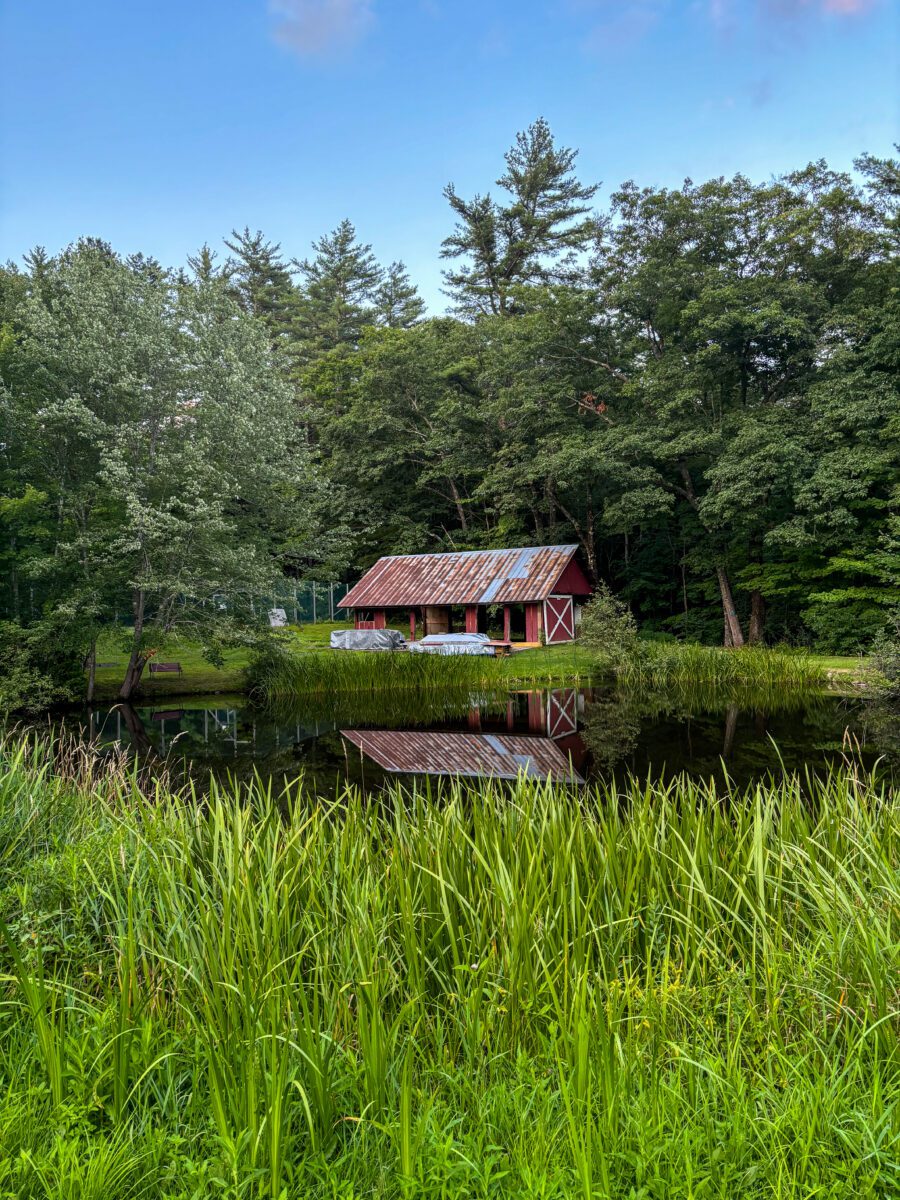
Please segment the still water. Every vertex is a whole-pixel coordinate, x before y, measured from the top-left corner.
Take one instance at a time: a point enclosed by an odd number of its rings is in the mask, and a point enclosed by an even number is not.
[[[900,715],[860,699],[823,695],[743,705],[695,697],[623,696],[608,689],[570,687],[424,698],[383,694],[337,701],[302,699],[277,710],[253,708],[243,696],[86,710],[66,717],[66,728],[108,750],[118,745],[133,748],[151,772],[164,765],[175,778],[192,778],[201,788],[212,775],[244,781],[258,774],[278,789],[301,776],[321,794],[329,794],[348,781],[371,793],[399,780],[529,776],[582,783],[632,773],[664,779],[683,771],[697,778],[728,778],[738,786],[785,771],[823,770],[850,753],[866,768],[880,761],[884,770],[895,777],[900,765]]]

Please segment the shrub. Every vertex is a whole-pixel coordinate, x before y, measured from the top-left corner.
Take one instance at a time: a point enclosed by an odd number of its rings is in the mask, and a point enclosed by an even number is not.
[[[875,639],[873,645],[873,662],[879,677],[879,689],[888,697],[900,697],[900,607],[890,615],[887,622]]]
[[[601,583],[583,611],[581,627],[581,639],[586,648],[614,670],[619,671],[635,656],[637,642],[637,627],[635,619],[627,604],[614,595],[606,584]]]
[[[11,621],[0,622],[0,712],[40,712],[53,704],[66,702],[77,698],[83,687],[83,676],[80,658],[72,642],[58,622],[47,620],[27,627]]]

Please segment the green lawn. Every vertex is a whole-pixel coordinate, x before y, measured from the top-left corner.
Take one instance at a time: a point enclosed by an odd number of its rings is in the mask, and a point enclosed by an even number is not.
[[[179,662],[184,672],[182,676],[169,675],[154,677],[146,670],[140,689],[144,697],[238,693],[244,690],[244,670],[247,665],[247,652],[241,649],[226,652],[224,665],[220,670],[206,662],[196,644],[175,638],[158,656],[158,661]],[[591,659],[577,642],[558,646],[542,647],[515,653],[503,662],[503,675],[511,681],[529,682],[584,678],[591,674]],[[116,664],[97,670],[97,699],[106,700],[116,697],[127,663],[127,654],[112,633],[101,640],[97,661]],[[292,627],[297,654],[315,654],[327,650],[331,631],[353,627],[345,621]],[[859,657],[813,655],[812,660],[836,678],[856,678],[865,672],[865,660]]]
[[[514,653],[503,662],[510,677],[523,679],[558,678],[562,675],[572,677],[584,677],[595,671],[590,658],[582,646],[576,642],[555,646],[546,646]]]
[[[830,671],[853,672],[860,672],[866,669],[866,658],[855,656],[831,656],[814,654],[810,656],[813,662],[825,669]]]
[[[219,669],[206,662],[196,644],[187,640],[173,639],[158,656],[159,662],[180,662],[184,672],[182,676],[170,675],[155,677],[146,669],[140,689],[145,696],[206,694],[242,692],[244,685],[243,672],[247,665],[247,652],[240,648],[226,653],[224,667]],[[97,670],[97,696],[101,699],[114,698],[123,678],[128,656],[113,634],[107,634],[100,642],[97,661],[116,665]],[[333,630],[352,627],[346,623],[322,623],[293,628],[299,652],[318,652],[328,647],[330,634]]]
[[[208,694],[241,692],[244,685],[243,671],[247,664],[247,653],[243,650],[230,651],[225,656],[225,666],[220,670],[204,660],[198,647],[193,642],[174,640],[158,656],[158,662],[180,662],[184,672],[182,676],[170,675],[155,677],[146,670],[140,687],[143,696]],[[590,662],[584,651],[576,643],[524,651],[513,655],[505,662],[506,674],[511,680],[559,679],[565,677],[583,677],[590,672]],[[100,700],[114,698],[120,685],[127,661],[127,655],[111,634],[100,640],[97,661],[116,665],[97,670],[97,695]],[[347,623],[316,623],[292,628],[297,652],[302,654],[319,653],[328,649],[331,631],[353,627]]]

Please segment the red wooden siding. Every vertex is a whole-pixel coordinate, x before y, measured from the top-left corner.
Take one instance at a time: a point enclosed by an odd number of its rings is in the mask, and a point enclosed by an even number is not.
[[[540,638],[541,622],[541,604],[529,604],[525,606],[525,640],[528,642],[538,642]]]
[[[580,565],[575,558],[572,558],[557,580],[556,584],[552,590],[554,594],[567,594],[579,597],[587,597],[591,595],[593,589]]]
[[[356,610],[355,617],[355,628],[360,629],[382,629],[386,627],[386,615],[384,610]]]

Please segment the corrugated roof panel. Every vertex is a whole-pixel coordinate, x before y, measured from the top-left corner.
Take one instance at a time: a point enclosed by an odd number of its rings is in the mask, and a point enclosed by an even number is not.
[[[341,602],[341,607],[366,608],[537,602],[547,597],[577,550],[575,545],[551,546],[456,552],[427,555],[390,556],[380,559],[347,594]]]
[[[344,730],[341,735],[385,770],[391,773],[514,779],[522,772],[531,777],[545,779],[549,777],[579,783],[584,781],[573,768],[570,758],[549,738],[523,736],[432,731],[384,730],[367,731]]]

